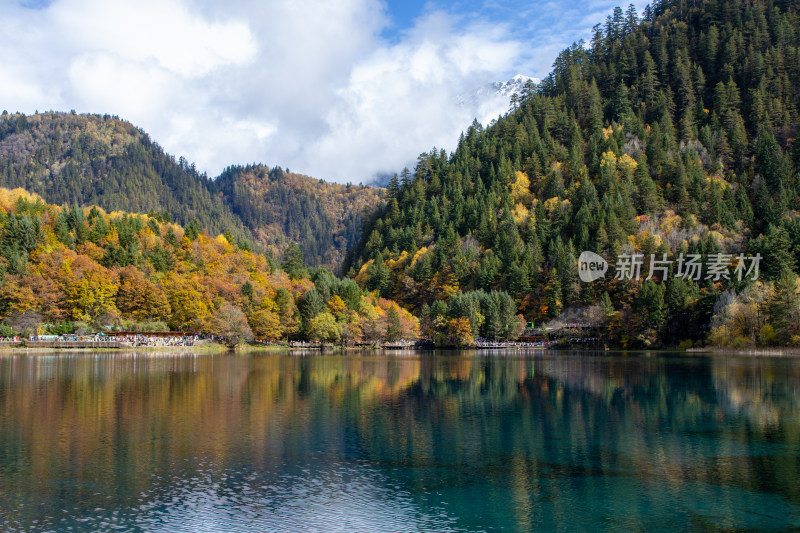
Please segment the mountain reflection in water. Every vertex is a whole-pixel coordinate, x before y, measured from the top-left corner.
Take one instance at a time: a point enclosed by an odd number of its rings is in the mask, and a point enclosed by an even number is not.
[[[655,355],[465,352],[322,355],[313,353],[286,355],[178,355],[121,353],[0,356],[0,523],[2,531],[72,530],[221,531],[450,531],[556,529],[688,530],[730,528],[777,530],[800,526],[800,370],[795,360]]]

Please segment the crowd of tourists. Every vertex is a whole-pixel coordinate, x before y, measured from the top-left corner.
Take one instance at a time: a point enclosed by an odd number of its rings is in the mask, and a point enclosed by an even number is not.
[[[110,332],[84,335],[73,334],[51,335],[30,335],[26,340],[32,342],[75,343],[110,344],[134,347],[173,347],[194,346],[202,342],[205,337],[197,334],[168,334],[148,332],[141,333],[131,332],[118,333]],[[23,339],[17,337],[18,341]]]
[[[119,336],[110,336],[114,341],[136,347],[143,346],[152,346],[156,347],[161,346],[165,347],[184,346],[195,346],[201,338],[197,335],[167,336],[158,336],[142,334],[130,334]]]
[[[554,341],[543,340],[533,341],[500,341],[481,338],[475,338],[475,348],[524,348],[547,347],[557,343]]]

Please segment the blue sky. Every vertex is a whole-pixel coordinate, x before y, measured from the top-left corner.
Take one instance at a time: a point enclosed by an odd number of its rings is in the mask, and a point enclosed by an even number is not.
[[[417,0],[410,0],[406,1],[394,1],[388,3],[387,8],[392,20],[392,25],[387,27],[384,32],[387,37],[391,38],[397,35],[397,31],[412,26],[414,19],[420,16],[425,6],[429,2]]]
[[[389,41],[397,40],[423,16],[436,12],[447,13],[458,27],[467,27],[472,23],[503,28],[509,38],[521,43],[526,49],[518,68],[526,71],[521,73],[543,78],[549,71],[556,53],[577,40],[590,38],[590,31],[594,24],[603,22],[616,5],[625,9],[632,2],[640,13],[648,2],[639,0],[625,3],[608,0],[521,1],[517,0],[468,0],[453,2],[412,0],[407,2],[391,0],[385,3],[389,21],[382,34]]]
[[[0,77],[0,105],[10,111],[56,110],[116,114],[144,129],[171,154],[182,155],[214,177],[227,165],[261,162],[335,181],[369,182],[374,176],[398,171],[434,146],[452,150],[460,133],[476,118],[486,122],[507,110],[503,99],[477,100],[468,98],[493,81],[504,81],[516,74],[545,77],[559,51],[580,38],[589,38],[592,25],[603,21],[617,3],[607,0],[561,1],[465,0],[460,2],[359,0],[226,0],[13,0],[0,0]],[[635,2],[641,13],[645,2]]]
[[[400,1],[387,1],[387,10],[394,24],[385,30],[387,37],[392,38],[398,30],[413,26],[415,20],[426,13],[441,11],[456,15],[478,18],[479,17],[489,21],[504,23],[513,21],[522,14],[536,9],[536,2],[507,1],[502,0],[486,1],[467,0],[456,2],[428,1],[410,0],[406,2]],[[544,5],[540,1],[539,5]]]

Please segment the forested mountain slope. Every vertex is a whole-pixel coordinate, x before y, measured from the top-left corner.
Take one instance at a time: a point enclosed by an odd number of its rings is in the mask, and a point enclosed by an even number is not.
[[[200,173],[182,157],[177,160],[150,139],[147,134],[117,117],[48,112],[29,116],[4,113],[0,118],[0,186],[12,188],[19,187],[38,194],[50,203],[72,205],[97,205],[109,211],[168,214],[170,218],[184,225],[194,223],[214,234],[229,232],[237,241],[253,241],[280,257],[289,241],[296,240],[309,265],[339,266],[346,248],[356,240],[363,208],[374,208],[381,189],[359,186],[344,186],[260,166],[230,167],[217,180]]]
[[[238,238],[251,238],[251,234],[229,208],[210,193],[208,179],[199,173],[182,158],[177,161],[166,153],[144,133],[129,123],[112,116],[81,115],[58,113],[42,113],[29,116],[4,114],[0,119],[0,186],[11,188],[20,187],[39,194],[49,202],[57,204],[97,205],[109,211],[118,210],[141,213],[166,212],[177,222],[187,224],[196,219],[200,226],[215,234],[228,230]]]
[[[362,217],[365,211],[372,211],[379,204],[381,190],[373,187],[329,183],[276,168],[270,169],[261,165],[228,167],[214,182],[213,187],[222,194],[225,202],[255,234],[258,241],[276,254],[280,254],[291,240],[297,242],[306,262],[311,265],[337,266],[341,264],[348,249],[354,245],[360,233]]]
[[[800,22],[797,3],[787,0],[707,1],[663,0],[648,6],[640,19],[633,7],[618,10],[596,28],[591,43],[577,43],[559,55],[550,76],[515,99],[518,107],[484,130],[476,123],[466,132],[452,156],[435,150],[420,156],[416,168],[390,183],[386,205],[371,218],[347,266],[361,283],[420,311],[429,333],[443,330],[455,317],[469,318],[474,334],[497,333],[502,324],[489,325],[487,291],[508,293],[526,318],[540,323],[558,316],[565,309],[600,304],[602,321],[615,339],[626,345],[705,339],[714,318],[718,327],[725,326],[729,309],[719,297],[726,290],[738,303],[758,292],[761,306],[783,289],[792,300],[800,251],[799,191],[800,145],[796,140],[800,99]],[[670,273],[647,281],[613,280],[615,259],[622,253],[666,254],[672,262],[682,253],[700,254],[704,260],[719,252],[763,256],[760,281],[776,281],[752,290],[737,279],[685,279]],[[729,335],[753,342],[776,340],[761,332],[764,317],[781,321],[776,334],[785,343],[797,334],[796,306],[787,320],[787,302]],[[605,280],[581,285],[577,273],[577,256],[584,250],[596,251],[613,264]]]

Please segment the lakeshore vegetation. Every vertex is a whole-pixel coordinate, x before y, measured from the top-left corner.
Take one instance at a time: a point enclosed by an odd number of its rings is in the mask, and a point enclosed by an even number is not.
[[[216,334],[228,338],[267,340],[300,339],[323,342],[358,342],[417,338],[418,320],[395,303],[364,291],[352,280],[335,278],[326,268],[305,268],[299,247],[288,253],[282,265],[238,242],[230,233],[211,236],[196,223],[182,227],[157,216],[105,211],[97,207],[58,207],[22,190],[0,189],[0,315],[4,320],[0,327],[0,336],[24,333],[56,334],[97,331],[116,326],[125,330],[156,331],[168,330]]]

